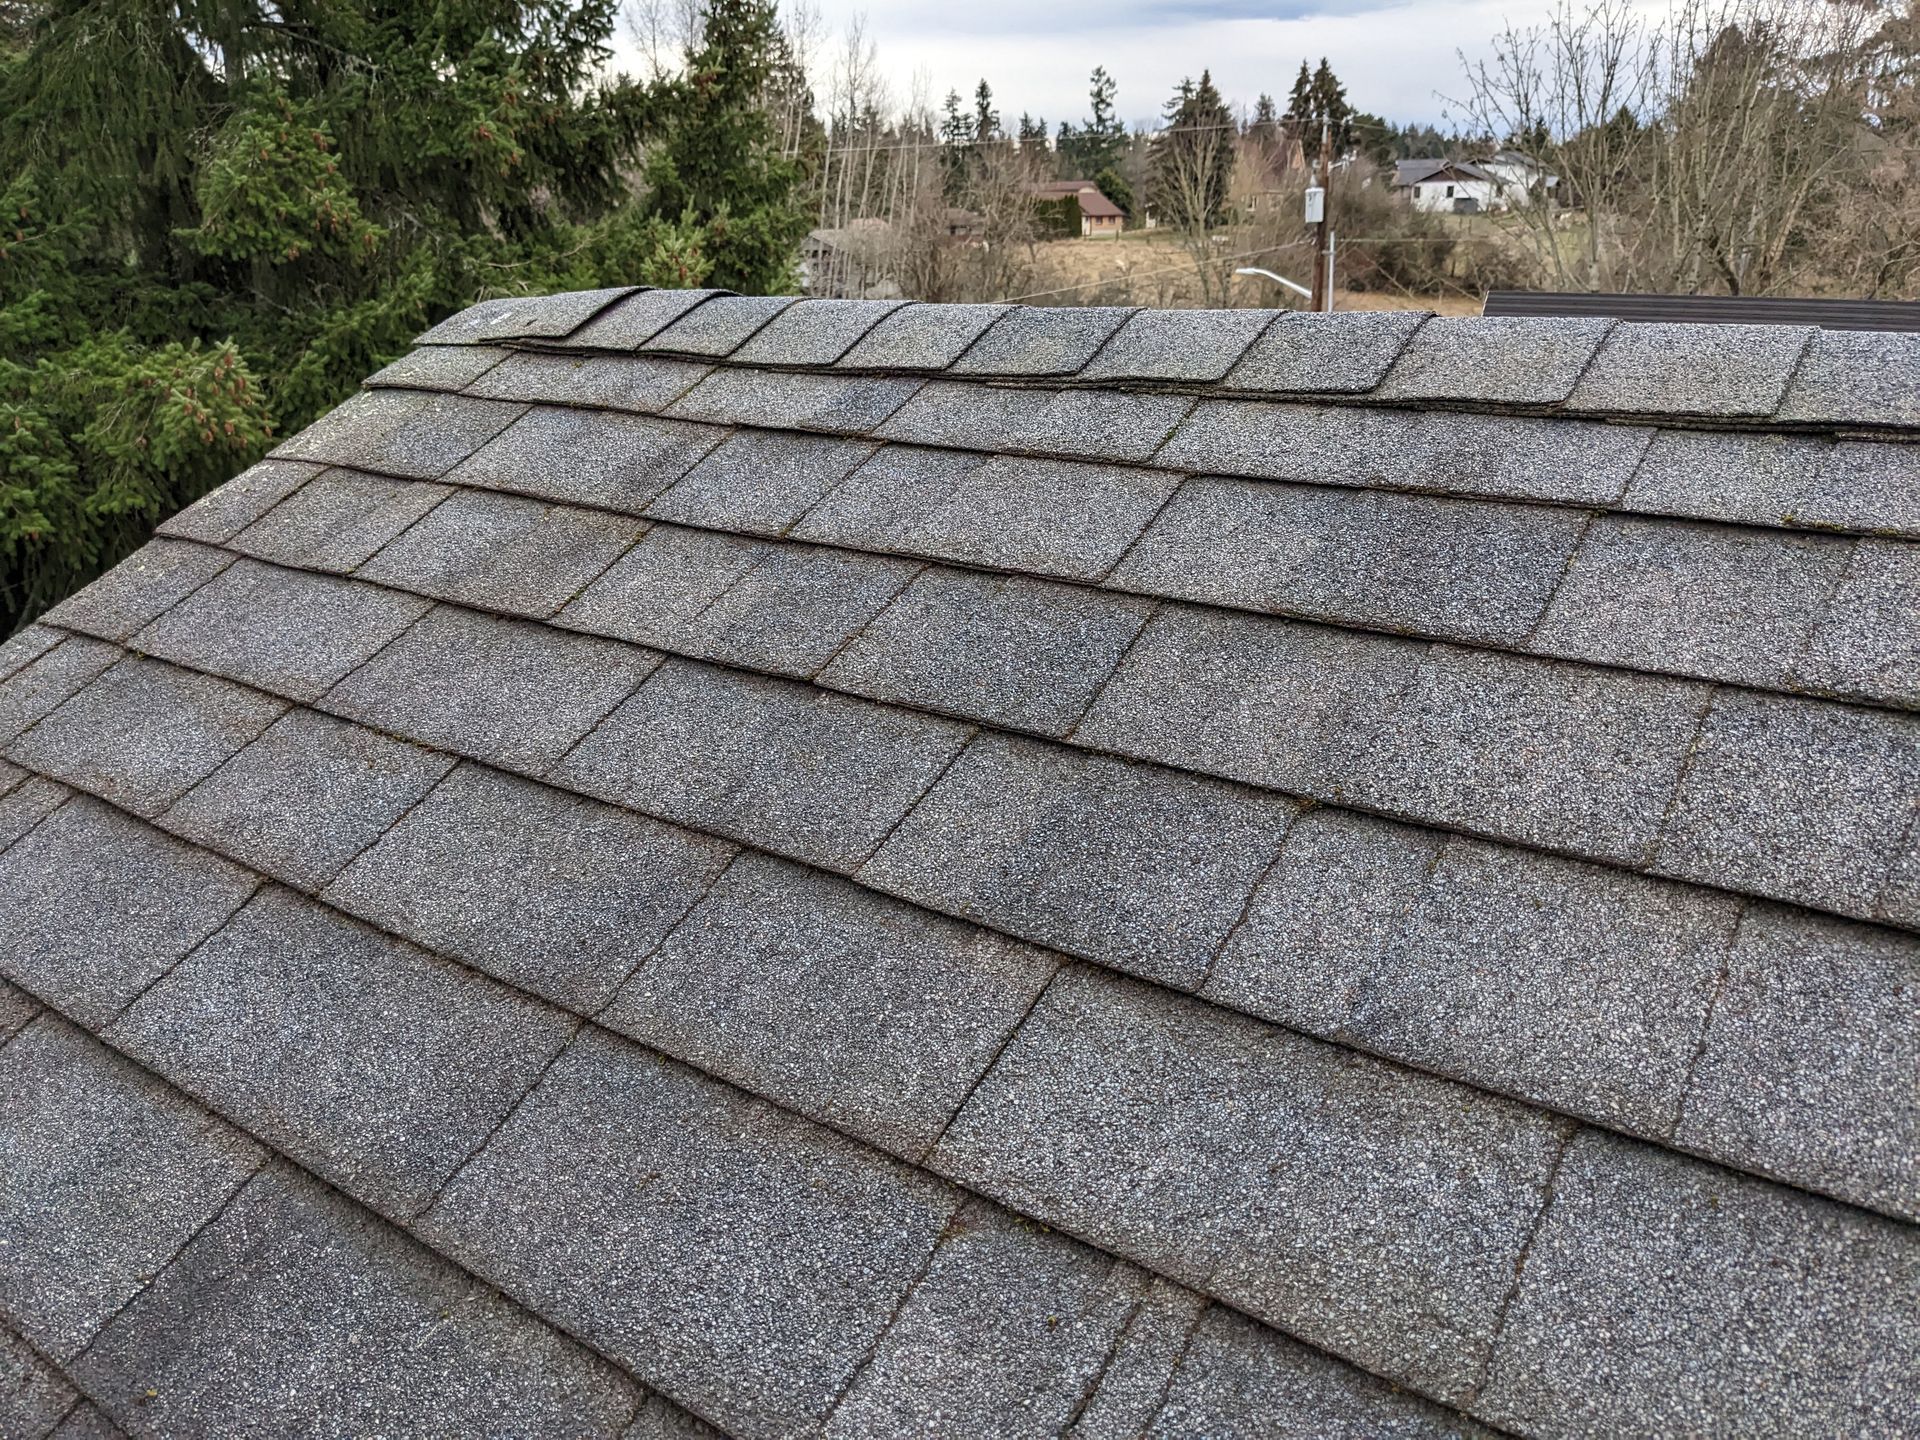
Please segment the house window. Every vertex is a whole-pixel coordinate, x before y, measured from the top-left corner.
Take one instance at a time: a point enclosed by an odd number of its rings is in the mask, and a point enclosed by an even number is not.
[[[1455,189],[1454,185],[1448,185],[1445,190],[1445,197],[1450,199],[1454,197]]]
[[[1422,188],[1417,184],[1414,188],[1414,198],[1419,199],[1422,194]]]

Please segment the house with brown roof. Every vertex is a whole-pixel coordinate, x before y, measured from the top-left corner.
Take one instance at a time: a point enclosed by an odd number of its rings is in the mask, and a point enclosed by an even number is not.
[[[1029,193],[1043,201],[1077,200],[1080,226],[1079,233],[1083,238],[1098,237],[1118,237],[1124,229],[1125,213],[1092,182],[1085,180],[1062,180],[1037,183],[1029,187]]]

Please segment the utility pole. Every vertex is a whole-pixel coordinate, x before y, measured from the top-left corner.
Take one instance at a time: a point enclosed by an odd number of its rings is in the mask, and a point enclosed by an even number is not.
[[[1329,121],[1323,118],[1319,148],[1317,184],[1307,192],[1307,221],[1313,225],[1315,234],[1312,309],[1317,312],[1331,312],[1333,308],[1332,232],[1327,217],[1331,172]]]

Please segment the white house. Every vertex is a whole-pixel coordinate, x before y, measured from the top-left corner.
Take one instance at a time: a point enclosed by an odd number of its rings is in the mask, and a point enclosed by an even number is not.
[[[1393,188],[1407,192],[1410,201],[1417,209],[1445,213],[1478,213],[1503,210],[1532,204],[1537,196],[1552,200],[1559,178],[1520,153],[1502,149],[1485,161],[1470,162],[1429,159],[1396,161]]]

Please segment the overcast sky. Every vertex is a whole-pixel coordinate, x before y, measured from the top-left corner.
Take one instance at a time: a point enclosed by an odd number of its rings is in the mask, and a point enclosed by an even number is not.
[[[1231,105],[1249,107],[1263,90],[1283,103],[1301,60],[1328,57],[1356,106],[1399,122],[1442,122],[1443,103],[1435,94],[1461,94],[1460,50],[1482,54],[1506,15],[1522,20],[1545,8],[1545,0],[1424,0],[1396,4],[1369,0],[974,0],[817,0],[830,44],[851,17],[863,12],[898,99],[904,101],[919,70],[936,105],[950,88],[969,95],[980,77],[986,77],[1009,124],[1023,111],[1046,117],[1050,127],[1085,116],[1088,72],[1102,63],[1117,80],[1119,112],[1129,123],[1151,121],[1180,79],[1208,68]]]

